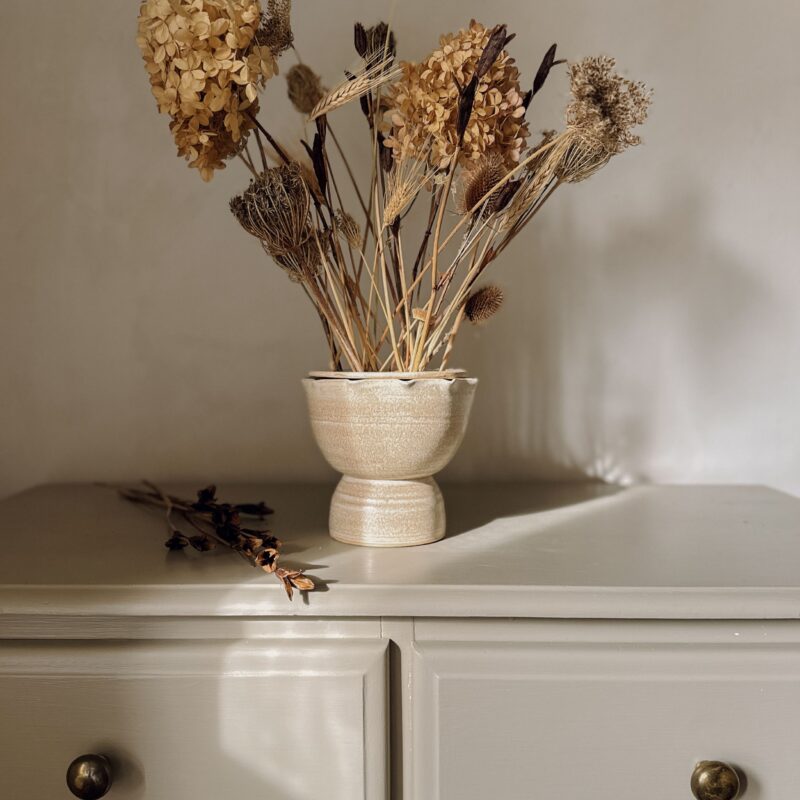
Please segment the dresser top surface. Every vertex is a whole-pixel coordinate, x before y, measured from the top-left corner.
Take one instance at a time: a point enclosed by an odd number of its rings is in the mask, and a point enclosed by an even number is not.
[[[265,501],[277,511],[268,524],[284,542],[284,566],[300,566],[322,583],[322,589],[288,601],[278,583],[229,552],[166,552],[163,514],[127,503],[109,489],[85,485],[46,486],[27,491],[0,503],[0,614],[340,616],[659,618],[796,618],[800,616],[800,499],[767,488],[735,486],[641,486],[625,489],[596,484],[482,484],[444,486],[448,515],[448,536],[436,544],[404,549],[359,548],[337,543],[327,536],[326,517],[332,487],[316,485],[220,486],[219,497],[227,502]],[[173,492],[191,497],[187,486],[167,486]]]

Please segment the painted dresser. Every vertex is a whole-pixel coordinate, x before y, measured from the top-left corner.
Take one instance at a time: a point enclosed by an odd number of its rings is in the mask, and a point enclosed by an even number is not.
[[[110,800],[487,800],[721,800],[736,793],[750,800],[790,800],[800,793],[800,499],[759,487],[639,487],[619,490],[597,485],[481,485],[447,489],[449,536],[435,545],[401,550],[354,548],[331,541],[324,532],[329,486],[222,486],[220,494],[230,501],[264,499],[277,509],[272,529],[286,541],[285,561],[303,566],[323,584],[320,590],[288,601],[279,584],[230,553],[167,553],[159,513],[126,504],[107,488],[57,485],[32,490],[0,503],[0,799],[47,800],[70,797],[65,777],[68,765],[111,781]]]

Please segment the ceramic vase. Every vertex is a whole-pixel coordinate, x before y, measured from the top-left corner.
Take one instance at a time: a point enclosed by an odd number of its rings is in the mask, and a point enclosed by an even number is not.
[[[433,476],[449,463],[463,440],[477,382],[454,370],[446,373],[312,373],[303,381],[313,433],[324,457],[342,476],[332,498],[329,519],[330,536],[348,544],[381,547],[415,546],[437,541],[445,535],[445,510],[442,494]]]

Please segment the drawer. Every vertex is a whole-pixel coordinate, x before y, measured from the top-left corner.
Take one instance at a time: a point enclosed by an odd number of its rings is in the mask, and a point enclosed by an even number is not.
[[[786,800],[800,794],[797,752],[800,739],[800,631],[797,623],[758,624],[660,623],[606,625],[586,622],[520,623],[498,622],[419,624],[414,659],[414,797],[427,800],[484,800],[488,797],[584,800],[691,800],[690,778],[697,761],[716,760],[732,763],[746,775],[745,800]]]
[[[285,800],[316,800],[320,798],[386,800],[386,644],[379,640],[258,639],[249,641],[33,642],[0,642],[0,797],[18,800],[53,800],[70,797],[65,784],[65,770],[74,757],[86,753],[105,753],[112,765],[114,784],[108,796],[112,800],[217,800],[221,798]]]

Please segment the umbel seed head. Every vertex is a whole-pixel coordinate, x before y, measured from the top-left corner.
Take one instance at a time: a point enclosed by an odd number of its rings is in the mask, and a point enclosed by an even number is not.
[[[487,285],[471,293],[465,304],[464,312],[466,317],[471,323],[476,324],[484,323],[496,313],[500,308],[503,302],[504,297],[503,292],[500,288],[494,285]]]

